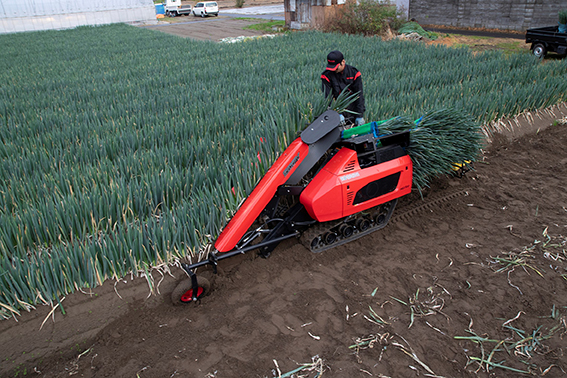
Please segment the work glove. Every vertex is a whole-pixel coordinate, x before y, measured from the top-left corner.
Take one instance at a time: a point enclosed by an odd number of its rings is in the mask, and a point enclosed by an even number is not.
[[[360,117],[355,119],[355,125],[358,126],[363,125],[365,122],[364,118]]]

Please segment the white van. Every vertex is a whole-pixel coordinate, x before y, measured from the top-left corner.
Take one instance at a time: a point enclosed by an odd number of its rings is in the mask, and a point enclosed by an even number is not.
[[[198,2],[193,8],[193,15],[196,16],[200,15],[202,17],[206,17],[204,16],[211,15],[218,16],[219,11],[217,2]]]

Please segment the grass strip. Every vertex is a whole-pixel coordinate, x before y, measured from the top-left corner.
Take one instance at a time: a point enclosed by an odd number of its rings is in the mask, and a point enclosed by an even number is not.
[[[267,32],[276,33],[281,32],[281,31],[285,25],[285,21],[281,20],[275,20],[270,21],[267,21],[254,24],[246,26],[242,29],[261,31],[262,32]]]

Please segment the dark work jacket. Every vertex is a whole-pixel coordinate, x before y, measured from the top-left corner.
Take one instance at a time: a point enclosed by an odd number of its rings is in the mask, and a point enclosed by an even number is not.
[[[352,104],[347,109],[353,111],[357,114],[346,113],[344,114],[345,118],[356,118],[363,117],[365,110],[365,104],[361,74],[355,67],[346,64],[344,70],[340,73],[335,73],[334,71],[326,70],[321,74],[322,84],[322,88],[326,97],[332,93],[333,98],[337,98],[344,88],[350,85],[348,89],[351,93],[358,93],[359,98]]]

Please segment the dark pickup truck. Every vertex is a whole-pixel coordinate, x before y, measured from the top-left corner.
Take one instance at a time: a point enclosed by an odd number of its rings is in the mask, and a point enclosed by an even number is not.
[[[540,58],[544,58],[547,52],[555,52],[561,55],[567,55],[567,33],[560,33],[557,26],[548,26],[550,27],[533,28],[527,29],[525,39],[526,43],[531,43],[531,49],[534,55]]]

